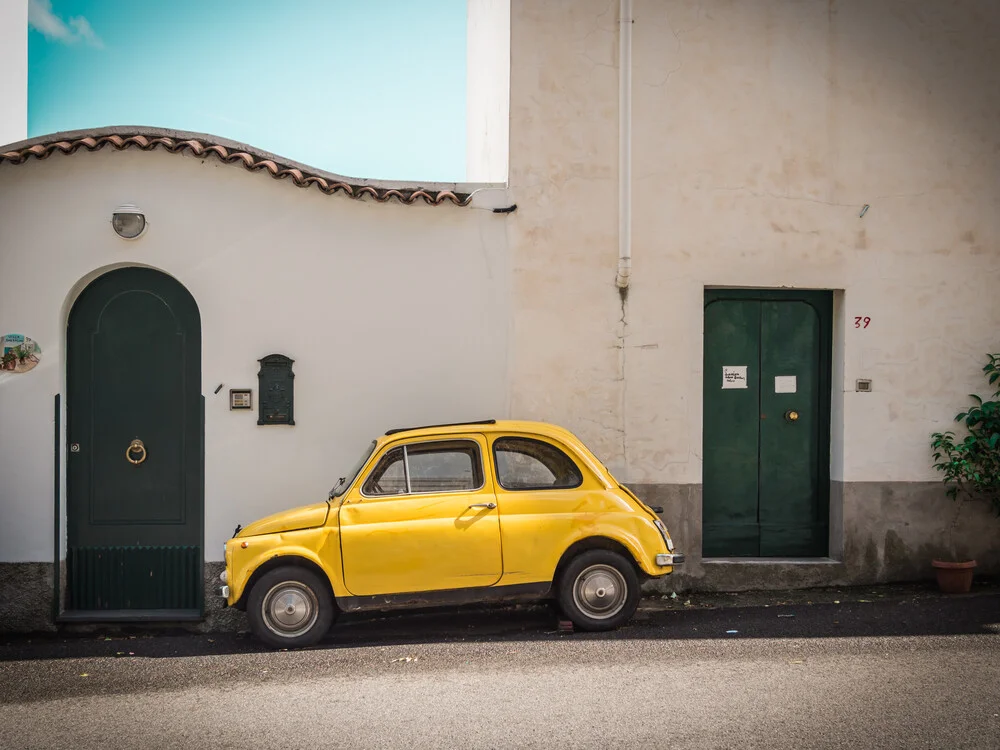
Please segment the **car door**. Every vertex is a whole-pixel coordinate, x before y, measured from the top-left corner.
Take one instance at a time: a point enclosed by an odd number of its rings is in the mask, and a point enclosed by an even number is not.
[[[495,584],[502,575],[500,529],[493,479],[484,468],[486,437],[475,434],[405,441],[386,445],[368,473],[340,507],[340,527],[345,586],[355,596],[382,595],[488,586]]]

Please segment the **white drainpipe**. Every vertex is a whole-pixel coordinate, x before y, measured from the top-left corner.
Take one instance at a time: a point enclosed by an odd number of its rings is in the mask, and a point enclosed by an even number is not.
[[[632,0],[620,0],[619,89],[619,256],[616,283],[620,289],[628,289],[631,273],[631,93],[632,57]]]

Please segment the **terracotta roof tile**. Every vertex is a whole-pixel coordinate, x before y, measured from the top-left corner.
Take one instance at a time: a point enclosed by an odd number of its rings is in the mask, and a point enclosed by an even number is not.
[[[160,149],[176,154],[188,153],[200,157],[213,156],[225,163],[239,165],[252,172],[265,171],[275,179],[290,179],[297,187],[306,188],[314,186],[329,196],[338,192],[358,200],[368,197],[383,204],[394,199],[404,204],[413,204],[420,200],[431,205],[439,205],[446,202],[459,206],[467,206],[471,202],[472,194],[455,190],[427,188],[415,186],[392,187],[360,181],[356,182],[307,168],[239,144],[214,142],[224,140],[207,137],[178,137],[177,131],[167,131],[173,135],[161,135],[154,130],[127,133],[117,128],[103,132],[57,134],[13,145],[11,149],[0,152],[0,166],[5,162],[14,165],[23,164],[31,158],[45,159],[55,153],[73,154],[82,149],[97,151],[107,147],[122,151],[130,149],[149,151]]]

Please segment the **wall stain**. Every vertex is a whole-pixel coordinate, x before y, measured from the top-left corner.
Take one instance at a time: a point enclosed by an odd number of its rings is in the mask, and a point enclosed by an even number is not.
[[[819,230],[802,230],[790,225],[784,227],[772,221],[770,224],[772,230],[776,233],[792,233],[799,234],[818,235],[820,234]]]
[[[877,544],[873,538],[870,537],[865,545],[862,568],[864,572],[864,577],[877,580],[880,573],[879,556],[879,552]]]
[[[886,568],[896,577],[901,575],[908,577],[916,573],[917,564],[913,554],[897,532],[893,530],[886,530],[883,554]]]
[[[857,233],[855,241],[855,248],[863,250],[868,248],[868,241],[867,234],[865,229],[860,229]]]

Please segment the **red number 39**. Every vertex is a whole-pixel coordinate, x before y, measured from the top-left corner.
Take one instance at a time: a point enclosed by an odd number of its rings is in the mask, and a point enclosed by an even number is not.
[[[871,322],[871,318],[867,316],[863,317],[857,316],[859,317],[855,317],[855,328],[867,328]]]

